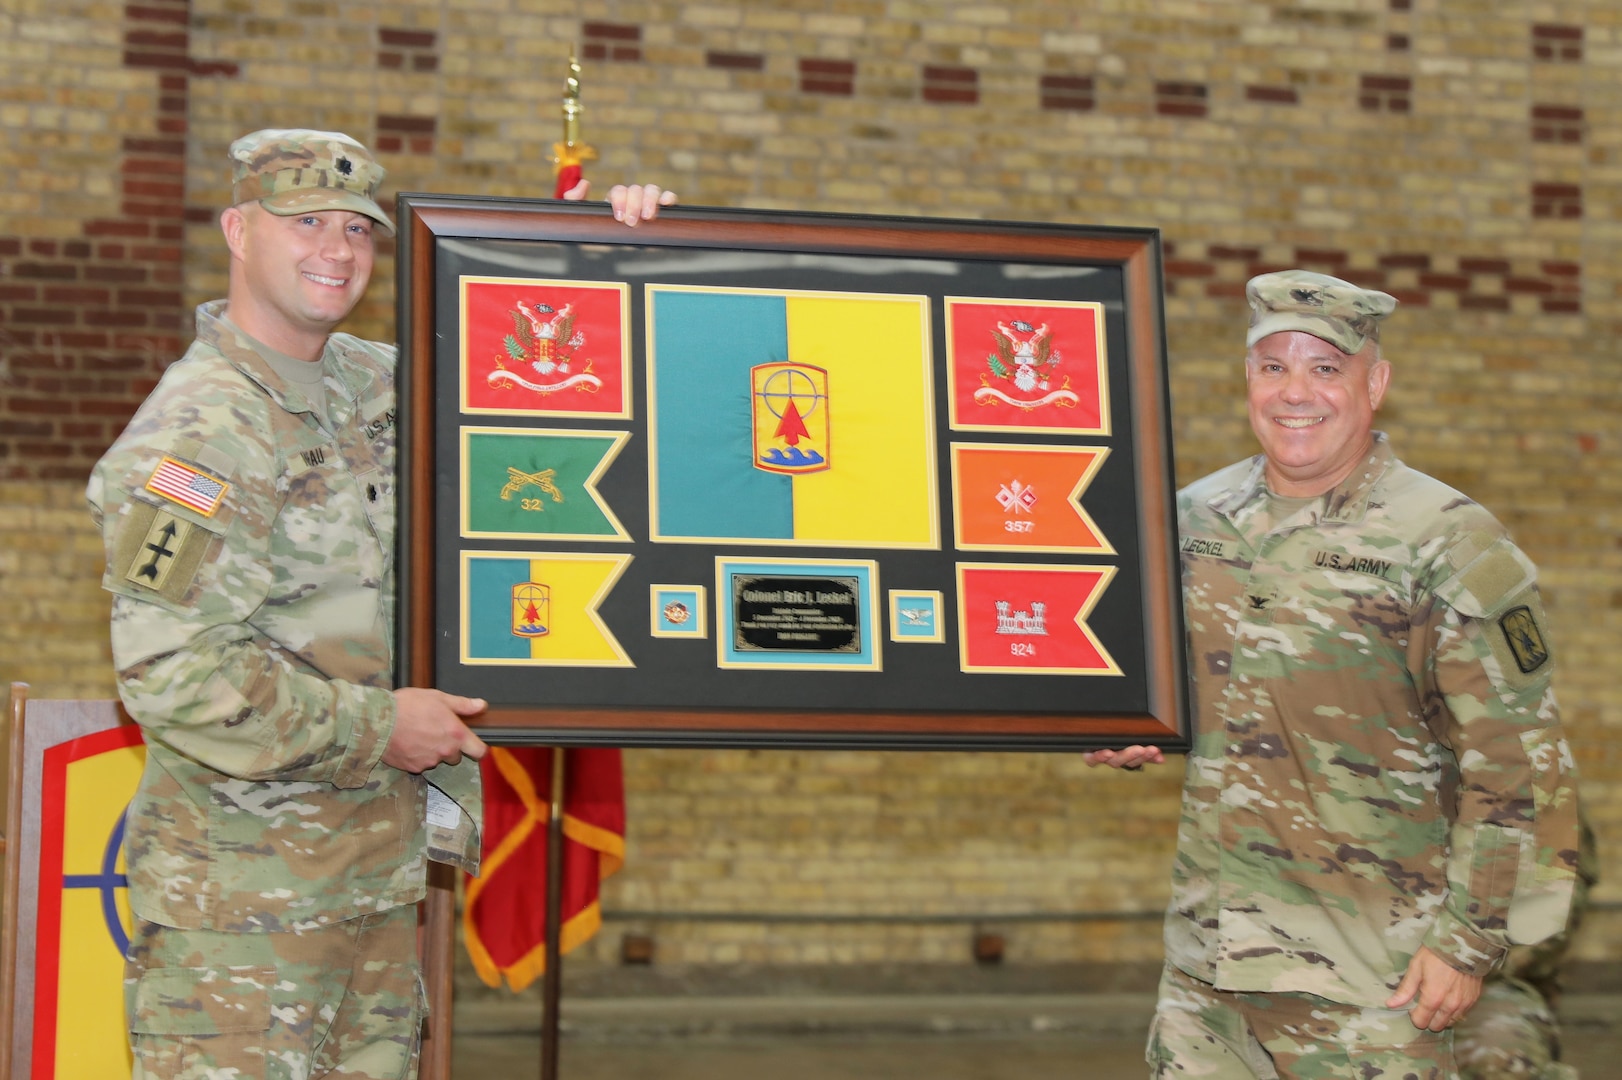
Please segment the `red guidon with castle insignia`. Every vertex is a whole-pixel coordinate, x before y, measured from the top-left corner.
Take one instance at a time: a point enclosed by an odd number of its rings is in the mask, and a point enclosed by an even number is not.
[[[1116,567],[1039,564],[962,564],[958,565],[961,668],[966,672],[1095,675],[1122,675],[1122,671],[1085,621],[1116,573]]]

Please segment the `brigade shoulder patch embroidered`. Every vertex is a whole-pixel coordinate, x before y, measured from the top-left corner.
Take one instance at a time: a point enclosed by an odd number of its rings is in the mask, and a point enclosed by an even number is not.
[[[127,513],[127,520],[120,526],[109,566],[110,577],[137,587],[140,593],[157,593],[173,603],[184,603],[214,536],[207,528],[142,500],[132,500]]]
[[[195,526],[166,512],[158,511],[148,529],[142,542],[124,575],[126,579],[156,591],[162,591],[176,565],[176,558],[186,545]]]
[[[164,456],[145,486],[147,491],[193,510],[210,518],[217,511],[230,487],[228,483],[173,457]]]
[[[1497,620],[1512,654],[1522,674],[1530,674],[1547,662],[1550,654],[1546,643],[1532,611],[1528,606],[1520,605],[1508,610]]]

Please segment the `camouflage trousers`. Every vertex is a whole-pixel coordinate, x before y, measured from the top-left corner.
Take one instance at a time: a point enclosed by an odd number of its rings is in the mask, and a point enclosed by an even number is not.
[[[1489,978],[1479,1001],[1456,1029],[1455,1050],[1463,1080],[1577,1080],[1577,1070],[1559,1062],[1560,1048],[1558,1022],[1542,995],[1533,986],[1512,978]]]
[[[421,1023],[426,1014],[417,960],[417,911],[412,904],[307,932],[239,933],[175,929],[137,920],[126,964],[124,990],[135,1064],[133,1080],[258,1080],[308,1080],[330,1076],[361,1080],[409,1080],[417,1075]]]
[[[1407,1012],[1345,1005],[1302,993],[1260,993],[1221,991],[1167,964],[1164,972],[1146,1054],[1154,1080],[1347,1080],[1456,1080],[1451,1032],[1435,1033],[1414,1028]]]

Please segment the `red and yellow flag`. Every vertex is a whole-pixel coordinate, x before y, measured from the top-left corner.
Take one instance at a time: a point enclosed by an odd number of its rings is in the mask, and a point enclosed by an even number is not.
[[[123,839],[127,806],[139,783],[146,756],[140,729],[133,724],[125,724],[55,745],[44,752],[38,819],[39,855],[37,880],[23,880],[22,888],[36,890],[37,908],[31,994],[33,999],[32,1080],[81,1080],[129,1075],[131,1064],[122,992],[123,956],[128,946],[131,923],[123,861]]]
[[[523,989],[545,972],[546,874],[552,767],[552,748],[492,747],[481,763],[484,788],[482,876],[466,879],[463,916],[464,936],[474,967],[485,984],[499,986],[504,978],[514,992]],[[599,888],[601,881],[619,870],[624,860],[625,814],[620,750],[612,748],[580,748],[565,750],[562,889],[560,952],[567,953],[590,938],[600,926]]]

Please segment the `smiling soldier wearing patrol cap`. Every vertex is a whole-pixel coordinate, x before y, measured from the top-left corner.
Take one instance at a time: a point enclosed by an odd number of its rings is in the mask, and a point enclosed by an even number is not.
[[[1321,1078],[1356,1076],[1456,1077],[1451,1034],[1511,945],[1538,942],[1562,930],[1570,904],[1578,846],[1575,776],[1550,682],[1554,662],[1532,564],[1484,507],[1399,461],[1373,422],[1392,377],[1379,343],[1380,323],[1396,309],[1393,296],[1321,274],[1292,269],[1251,279],[1245,371],[1249,418],[1263,452],[1189,485],[1177,498],[1195,716],[1166,932],[1167,962],[1147,1055],[1154,1077]],[[1164,760],[1158,748],[1139,746],[1089,755],[1090,763],[1130,768]]]
[[[165,376],[93,471],[86,495],[105,538],[114,656],[122,699],[146,736],[146,770],[126,818],[125,855],[134,922],[125,981],[136,1077],[267,1076],[414,1077],[423,1007],[417,964],[417,914],[429,858],[477,869],[481,740],[465,725],[484,701],[393,684],[395,347],[335,331],[363,296],[374,266],[374,232],[394,227],[375,199],[385,172],[365,147],[341,132],[267,128],[230,145],[234,202],[220,217],[230,259],[228,297],[198,308],[196,342]],[[627,225],[654,216],[672,197],[650,186],[613,189],[608,200]]]

